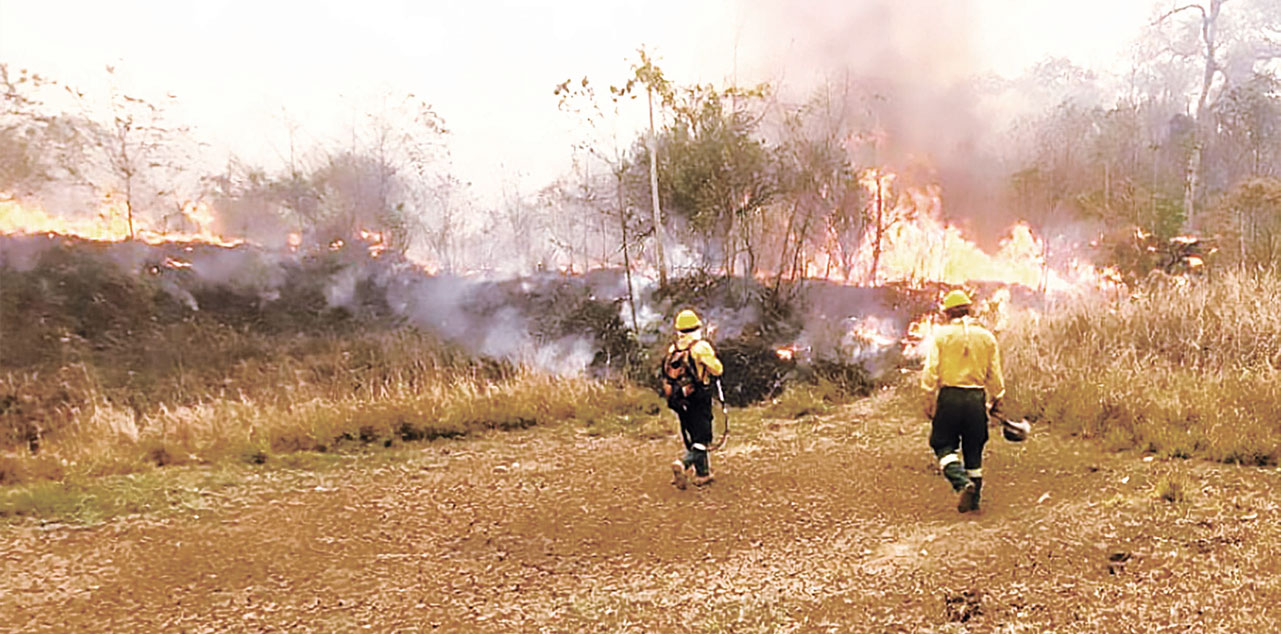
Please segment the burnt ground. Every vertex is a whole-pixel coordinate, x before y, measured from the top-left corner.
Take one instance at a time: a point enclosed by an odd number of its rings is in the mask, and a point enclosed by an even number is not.
[[[829,414],[804,420],[743,422],[713,462],[719,479],[704,489],[675,490],[666,464],[678,453],[675,433],[592,436],[575,427],[543,428],[410,446],[379,457],[351,456],[323,469],[256,468],[211,487],[173,513],[143,513],[86,527],[30,520],[0,527],[0,631],[179,631],[774,632],[1216,632],[1277,631],[1281,618],[1281,477],[1276,470],[1109,453],[1037,428],[1029,442],[1012,445],[995,436],[989,446],[984,510],[961,516],[925,445],[927,428],[889,391]]]

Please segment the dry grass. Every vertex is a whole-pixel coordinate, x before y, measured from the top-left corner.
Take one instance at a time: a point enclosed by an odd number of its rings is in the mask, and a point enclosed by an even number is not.
[[[326,292],[334,271],[352,265],[350,254],[332,253],[322,258],[304,259],[283,270],[288,279],[277,298],[265,302],[252,285],[237,288],[204,284],[187,272],[137,266],[133,247],[67,240],[45,246],[29,268],[4,270],[5,289],[0,301],[0,484],[134,473],[159,465],[231,462],[263,463],[294,451],[331,451],[349,445],[387,445],[409,440],[458,436],[485,429],[514,429],[556,421],[576,421],[594,430],[631,427],[661,411],[661,401],[644,390],[617,382],[542,375],[510,363],[479,359],[426,333],[406,326],[374,291],[356,306],[330,307]],[[568,312],[574,332],[617,321],[611,305],[587,302]],[[201,308],[193,311],[174,289],[186,289]],[[555,297],[561,308],[578,297]],[[610,350],[615,357],[626,356],[626,347]],[[162,252],[147,250],[148,259]]]
[[[150,393],[123,385],[107,385],[103,375],[112,370],[89,362],[70,364],[50,373],[33,371],[0,376],[0,394],[14,394],[14,404],[0,418],[6,437],[6,451],[0,454],[0,484],[127,473],[173,464],[237,462],[261,463],[294,451],[332,451],[346,444],[380,444],[462,435],[486,429],[513,429],[564,421],[593,427],[626,425],[659,414],[662,404],[656,395],[631,385],[581,378],[550,376],[526,369],[465,359],[418,332],[404,330],[375,335],[291,339],[277,344],[245,335],[228,335],[221,352],[252,347],[256,353],[233,363],[211,351],[187,350],[191,355],[206,354],[200,381],[188,376],[147,377],[141,384],[167,383],[159,390],[172,396],[172,401],[157,401]]]
[[[837,407],[850,401],[851,397],[842,390],[840,386],[824,379],[819,379],[812,383],[797,382],[788,385],[780,395],[769,403],[764,409],[764,415],[772,418],[785,419],[799,419],[807,416],[825,414]]]
[[[1115,449],[1133,448],[1174,457],[1202,457],[1225,462],[1263,465],[1276,463],[1281,454],[1281,316],[1276,300],[1281,294],[1281,278],[1276,273],[1233,271],[1187,281],[1167,278],[1151,280],[1131,296],[1082,299],[1052,307],[1040,315],[1024,315],[1003,336],[1011,404],[1022,413],[1051,424],[1068,433],[1094,438]]]

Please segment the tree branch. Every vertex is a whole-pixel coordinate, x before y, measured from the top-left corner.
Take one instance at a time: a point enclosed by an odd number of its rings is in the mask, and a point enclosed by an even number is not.
[[[1207,16],[1204,7],[1198,4],[1192,4],[1172,9],[1159,17],[1150,24],[1153,26],[1157,26],[1174,15],[1185,10],[1192,9],[1198,10],[1201,14],[1202,20],[1205,20]]]

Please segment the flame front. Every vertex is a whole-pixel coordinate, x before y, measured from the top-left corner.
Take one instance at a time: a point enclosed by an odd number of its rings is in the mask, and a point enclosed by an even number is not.
[[[875,179],[866,178],[861,182],[869,188],[870,205],[884,205],[884,210],[869,212],[871,225],[865,233],[859,248],[860,279],[865,283],[902,282],[917,285],[927,282],[939,282],[956,285],[978,280],[1002,282],[1043,290],[1059,281],[1045,265],[1045,245],[1026,223],[1020,222],[1011,227],[995,255],[988,254],[966,237],[960,229],[942,220],[941,188],[936,185],[907,188],[895,195],[892,191],[893,176],[874,173]]]
[[[29,235],[56,234],[106,242],[118,242],[128,240],[130,236],[127,210],[122,202],[106,197],[95,214],[84,218],[64,218],[50,214],[40,207],[23,205],[13,200],[10,196],[0,195],[0,235]],[[138,216],[134,220],[138,226],[133,237],[150,244],[159,244],[167,242],[201,242],[230,247],[242,244],[244,240],[223,238],[212,230],[216,218],[212,209],[204,203],[187,202],[178,213],[169,216],[168,222],[187,227],[194,227],[195,231],[167,231],[141,225]]]

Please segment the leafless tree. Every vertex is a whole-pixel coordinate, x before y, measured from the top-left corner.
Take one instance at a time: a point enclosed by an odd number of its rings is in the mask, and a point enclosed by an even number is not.
[[[1175,56],[1190,60],[1199,60],[1198,79],[1195,88],[1195,100],[1191,105],[1192,128],[1184,178],[1184,208],[1189,224],[1195,226],[1198,221],[1198,205],[1202,197],[1203,155],[1213,118],[1212,113],[1221,97],[1237,82],[1249,80],[1258,68],[1281,58],[1281,8],[1275,0],[1241,0],[1233,2],[1231,13],[1223,10],[1229,0],[1209,0],[1184,4],[1159,13],[1152,24],[1158,32],[1169,27],[1175,34],[1167,43],[1166,51]]]

